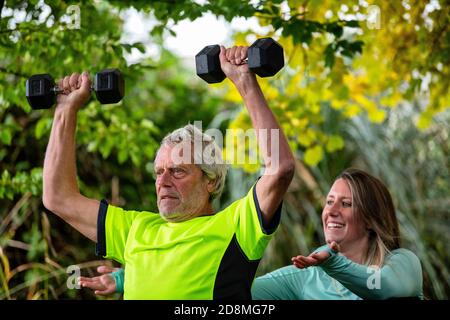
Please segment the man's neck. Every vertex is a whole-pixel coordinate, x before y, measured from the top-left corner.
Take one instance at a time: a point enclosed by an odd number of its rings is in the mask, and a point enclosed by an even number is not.
[[[208,203],[201,212],[203,212],[198,216],[205,216],[214,215],[215,213],[212,207],[212,204],[210,203]]]
[[[165,217],[162,218],[166,220],[166,221],[176,223],[187,221],[191,220],[198,217],[213,215],[215,214],[211,203],[207,203],[203,208],[198,210],[192,211],[190,213],[186,213],[180,214],[181,213],[176,213],[171,216],[171,218]]]

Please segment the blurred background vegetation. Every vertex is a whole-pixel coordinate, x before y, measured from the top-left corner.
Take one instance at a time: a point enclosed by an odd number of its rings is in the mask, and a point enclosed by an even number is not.
[[[251,128],[239,96],[228,81],[217,85],[207,85],[195,75],[195,71],[166,46],[165,39],[174,33],[172,27],[183,21],[193,21],[209,13],[231,22],[234,18],[255,19],[268,31],[259,35],[253,30],[233,32],[229,43],[250,44],[259,36],[272,36],[284,46],[287,65],[277,76],[260,81],[271,106],[285,130],[297,159],[296,175],[285,200],[282,222],[260,265],[258,275],[289,264],[291,255],[306,254],[324,242],[320,217],[324,199],[335,177],[344,169],[351,166],[366,170],[384,180],[393,195],[403,238],[403,246],[415,252],[423,263],[425,296],[431,299],[448,299],[450,294],[450,211],[449,134],[450,112],[449,75],[450,57],[449,2],[444,0],[416,1],[410,0],[394,1],[264,0],[245,2],[231,0],[201,1],[120,1],[0,0],[0,299],[96,299],[90,291],[67,289],[67,266],[78,264],[85,275],[94,275],[96,266],[104,262],[95,257],[93,244],[42,206],[42,165],[51,127],[53,110],[31,110],[25,98],[25,79],[34,73],[50,73],[56,78],[76,71],[89,70],[92,74],[106,67],[117,67],[124,73],[126,81],[126,97],[120,104],[100,106],[94,99],[79,113],[77,135],[77,164],[80,190],[86,196],[98,199],[105,198],[112,203],[129,209],[156,210],[152,162],[160,140],[169,131],[197,120],[202,121],[204,128]],[[149,37],[158,52],[130,64],[125,57],[133,52],[147,53],[146,43],[130,42],[123,36],[124,14],[131,7],[154,21]],[[229,174],[224,195],[215,203],[217,210],[244,195],[260,173],[259,166],[233,167]],[[80,28],[72,28],[70,5],[76,5],[81,12]]]

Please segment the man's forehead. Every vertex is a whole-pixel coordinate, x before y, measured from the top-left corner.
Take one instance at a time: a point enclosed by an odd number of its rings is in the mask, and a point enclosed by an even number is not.
[[[193,158],[191,150],[190,150],[181,144],[169,145],[165,144],[161,146],[156,155],[155,160],[155,167],[168,166],[166,167],[181,166],[186,166],[193,165]]]

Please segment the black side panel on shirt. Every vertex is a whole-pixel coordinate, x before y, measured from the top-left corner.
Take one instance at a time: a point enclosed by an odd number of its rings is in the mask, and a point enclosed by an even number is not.
[[[257,213],[261,228],[264,234],[268,235],[273,233],[276,229],[278,226],[280,222],[282,206],[283,202],[282,201],[276,210],[276,211],[270,222],[265,221],[262,212],[260,208],[259,203],[256,192],[256,185],[253,189],[253,196]]]
[[[97,235],[96,252],[95,252],[97,256],[105,256],[106,254],[106,247],[105,226],[106,216],[108,205],[107,201],[103,198],[100,203],[98,214],[97,227]]]
[[[213,300],[251,300],[251,286],[260,260],[248,260],[237,242],[236,235],[234,235],[221,261],[216,278],[214,287],[213,296]]]

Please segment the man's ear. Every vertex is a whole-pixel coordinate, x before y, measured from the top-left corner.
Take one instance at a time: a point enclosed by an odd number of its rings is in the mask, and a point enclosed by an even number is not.
[[[212,193],[214,190],[216,182],[216,179],[211,179],[213,180],[208,180],[207,189],[209,193]]]

